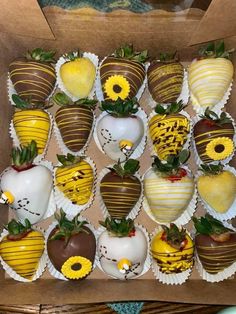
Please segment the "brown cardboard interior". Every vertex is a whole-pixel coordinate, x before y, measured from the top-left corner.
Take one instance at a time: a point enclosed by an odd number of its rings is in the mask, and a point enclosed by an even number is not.
[[[1,134],[0,152],[1,156],[0,169],[2,170],[9,164],[11,143],[8,133],[9,124],[12,116],[12,108],[9,104],[6,90],[7,68],[10,61],[24,53],[29,49],[41,46],[45,48],[57,49],[59,55],[64,52],[79,49],[94,52],[101,57],[111,52],[125,42],[132,42],[138,50],[148,48],[152,57],[157,56],[160,51],[171,51],[178,49],[181,60],[188,61],[196,55],[197,47],[186,47],[193,32],[199,24],[203,14],[198,9],[175,16],[170,13],[156,11],[141,15],[118,11],[108,14],[100,13],[91,9],[83,9],[71,12],[56,8],[45,8],[44,13],[56,38],[55,41],[3,33],[0,34],[1,69],[0,86],[1,118],[0,124]],[[157,300],[194,303],[227,304],[235,304],[234,292],[235,280],[230,279],[218,284],[211,284],[201,280],[196,270],[192,273],[190,280],[180,286],[174,287],[161,284],[154,277],[151,270],[139,279],[122,282],[110,279],[97,268],[87,279],[79,282],[64,282],[53,279],[47,271],[40,279],[33,283],[25,284],[13,281],[2,270],[0,271],[1,303],[16,303],[20,304],[35,303],[53,303],[57,304],[133,300]],[[97,172],[113,162],[100,152],[92,139],[87,154],[96,162]],[[102,218],[97,195],[93,205],[83,213],[96,227]],[[142,210],[136,221],[145,226],[151,233],[156,226]],[[56,162],[56,154],[59,150],[54,137],[52,136],[46,159]],[[151,161],[149,150],[147,146],[145,152],[140,159],[141,165],[141,173],[150,167]],[[227,106],[227,111],[236,119],[236,112],[234,108],[232,99],[236,99],[236,87],[234,86],[230,100]],[[12,214],[7,212],[6,208],[0,207],[0,224],[5,223]],[[141,100],[141,104],[148,114],[151,110],[145,103],[146,95],[144,94]],[[232,37],[226,43],[229,48],[236,46],[236,40]],[[39,224],[46,229],[52,219],[48,219]],[[195,171],[193,157],[189,166]],[[193,115],[190,105],[186,111]],[[63,295],[63,299],[57,297]],[[198,212],[202,211],[199,206]],[[55,112],[56,108],[51,111]]]

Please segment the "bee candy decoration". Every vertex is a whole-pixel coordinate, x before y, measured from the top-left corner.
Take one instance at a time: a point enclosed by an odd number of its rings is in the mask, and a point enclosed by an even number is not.
[[[20,58],[13,61],[9,66],[9,76],[13,84],[14,88],[16,92],[23,100],[28,101],[35,105],[39,103],[43,103],[49,96],[52,92],[54,88],[56,81],[56,75],[53,63],[56,61],[53,58],[56,52],[52,51],[45,51],[41,48],[37,48],[31,51],[28,51],[25,58]]]
[[[14,211],[19,220],[23,221],[24,219],[28,219],[33,225],[44,218],[49,210],[55,210],[53,191],[53,177],[51,172],[48,168],[41,164],[34,164],[33,160],[37,157],[37,146],[35,141],[32,141],[28,146],[15,148],[12,149],[12,165],[4,170],[1,176],[0,186],[2,193],[0,198],[0,202],[9,205]]]

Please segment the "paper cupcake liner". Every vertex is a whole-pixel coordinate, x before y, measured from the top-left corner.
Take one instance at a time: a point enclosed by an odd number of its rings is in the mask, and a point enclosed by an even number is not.
[[[189,120],[190,126],[190,130],[188,136],[187,134],[187,139],[184,145],[183,146],[182,150],[185,149],[189,150],[191,142],[193,126],[192,121],[190,115],[185,111],[183,110],[179,112]],[[149,126],[148,128],[148,134],[147,138],[148,146],[151,152],[151,156],[152,155],[158,156],[159,159],[161,159],[158,155],[154,148],[153,142],[150,136],[149,131]],[[157,113],[153,110],[150,114],[148,118],[148,125],[153,116],[157,115]]]
[[[231,93],[232,88],[233,84],[233,79],[229,87],[221,100],[214,106],[209,109],[216,112],[223,109],[225,105],[226,105]],[[197,104],[197,101],[193,94],[192,94],[189,86],[190,93],[190,97],[191,103],[193,108],[197,114],[204,114],[206,107],[203,107]]]
[[[7,86],[8,98],[11,105],[15,107],[15,104],[12,99],[12,95],[15,94],[19,94],[16,91],[12,82],[9,75],[9,71],[8,73]],[[48,97],[47,96],[46,101],[48,101],[54,93],[57,87],[57,83],[55,83],[55,85],[52,91]]]
[[[208,282],[209,282],[213,283],[222,281],[230,277],[235,274],[236,270],[236,262],[233,263],[233,264],[226,268],[222,271],[214,275],[207,272],[206,271],[203,267],[196,251],[196,258],[197,264],[196,262],[196,267],[202,279]],[[223,222],[224,226],[233,230],[234,231],[236,231],[236,229],[226,222]]]
[[[172,223],[176,224],[179,227],[188,223],[191,219],[193,215],[196,210],[197,202],[197,189],[195,185],[194,186],[194,192],[192,198],[187,207],[183,212],[176,220],[172,221],[171,222]],[[149,206],[147,199],[144,193],[144,196],[143,207],[148,216],[155,222],[162,225],[169,225],[170,222],[163,222],[161,222],[156,219]],[[181,166],[190,174],[192,174],[188,167],[184,166]],[[150,168],[144,173],[142,180],[143,183],[144,181],[145,175]]]
[[[233,152],[230,156],[223,160],[213,161],[206,164],[218,164],[219,162],[224,165],[228,164],[233,157],[234,157],[236,146],[236,125],[234,120],[231,116],[231,115],[226,112],[227,116],[228,117],[230,118],[233,124],[234,129],[234,133],[233,140],[235,147]],[[197,151],[193,133],[195,123],[196,124],[201,118],[198,116],[196,116],[192,118],[193,127],[192,128],[192,145],[194,158],[197,165],[199,166],[204,163],[199,156]],[[223,111],[219,110],[218,111],[214,111],[216,114],[221,115],[219,114]]]
[[[131,155],[129,155],[129,158],[137,159],[138,158],[143,154],[146,144],[147,140],[147,116],[144,110],[140,108],[138,112],[135,114],[133,115],[140,117],[143,122],[144,129],[144,133],[142,138],[140,142]],[[102,112],[96,120],[95,128],[93,134],[94,140],[98,148],[103,154],[107,155],[102,148],[97,135],[97,128],[100,121],[105,115],[109,115],[108,114],[107,112]],[[112,159],[109,155],[108,157],[109,157]],[[117,160],[116,160],[114,161],[119,161]]]
[[[97,76],[95,85],[96,87],[96,96],[99,101],[104,101],[104,97],[102,89],[100,73],[100,68],[102,64],[107,57],[105,57],[99,64]],[[144,82],[143,83],[137,93],[135,97],[136,97],[138,101],[141,97],[145,89],[147,82],[147,75],[145,74]],[[144,64],[145,70],[146,73],[149,65],[149,63],[146,63]]]
[[[39,261],[39,263],[38,268],[33,277],[31,280],[25,278],[21,276],[17,273],[3,260],[1,256],[0,257],[0,261],[5,272],[12,278],[17,281],[24,282],[31,282],[36,280],[40,277],[42,276],[43,272],[44,272],[48,261],[46,251],[46,242],[44,239],[45,246],[44,251]],[[7,235],[8,233],[8,231],[4,229],[1,234],[0,237],[0,242],[2,241],[3,237]],[[43,233],[45,239],[44,230],[38,227],[34,227],[33,229],[39,231]]]
[[[63,56],[61,56],[57,62],[56,64],[55,71],[56,69],[57,82],[58,88],[62,91],[74,101],[74,102],[82,98],[84,97],[77,97],[71,94],[65,87],[61,78],[60,73],[60,69],[63,64],[67,62],[66,58]],[[96,74],[95,79],[96,81],[96,78],[98,70],[98,65],[99,61],[98,56],[92,53],[88,52],[84,52],[82,56],[82,57],[87,58],[93,63],[96,68]],[[95,92],[96,86],[95,88],[95,80],[93,86],[93,87],[88,96],[89,99],[93,99]],[[74,55],[76,56],[79,54],[76,52],[74,52]]]
[[[42,154],[38,154],[34,161],[36,162],[42,160],[45,156],[47,152],[48,149],[51,136],[53,127],[53,119],[51,113],[46,110],[43,110],[48,113],[50,121],[50,127],[48,135],[48,139],[43,152]],[[13,142],[13,146],[17,146],[16,147],[20,146],[20,142],[17,136],[15,129],[13,125],[13,118],[10,123],[9,132],[11,139],[12,137]]]
[[[57,143],[62,153],[66,155],[67,154],[69,153],[75,156],[79,156],[84,155],[87,149],[92,137],[96,120],[95,114],[93,112],[93,124],[91,128],[89,136],[85,144],[82,149],[76,152],[71,151],[65,144],[62,138],[61,134],[57,125],[55,121],[54,122],[54,126],[53,128]]]
[[[143,275],[150,269],[151,265],[150,249],[150,240],[149,235],[147,231],[143,226],[139,224],[135,224],[135,227],[141,229],[145,236],[147,241],[147,255],[146,259],[144,263],[143,271],[138,275],[127,279],[128,280],[136,279],[142,276]],[[103,270],[98,257],[98,263],[97,265],[100,270],[105,274],[110,277],[117,280],[121,280],[117,278],[108,274]],[[97,232],[98,240],[100,236],[106,229],[102,226],[97,229]],[[98,247],[97,245],[97,249],[98,251]]]
[[[154,274],[155,278],[159,280],[161,283],[169,285],[180,285],[187,281],[192,271],[193,267],[192,267],[187,270],[180,273],[164,274],[166,273],[161,272],[160,268],[157,263],[153,257],[151,257],[151,267]],[[163,231],[162,230],[161,226],[158,226],[154,231],[151,236],[151,243],[154,236],[156,236],[159,232]],[[186,233],[190,236],[189,232]]]
[[[99,204],[102,211],[103,216],[105,219],[110,216],[109,212],[106,207],[103,201],[100,191],[100,184],[102,179],[106,174],[110,172],[111,171],[107,168],[112,168],[114,164],[110,164],[112,165],[109,165],[105,168],[101,170],[101,171],[98,178],[98,188],[97,188],[99,200]],[[140,180],[141,184],[141,194],[137,202],[133,208],[131,210],[127,216],[126,219],[135,219],[138,215],[141,208],[142,203],[143,199],[143,186],[141,177],[138,173],[133,176],[137,177]]]
[[[56,169],[54,169],[54,187],[55,199],[57,207],[58,208],[62,208],[67,215],[70,216],[74,216],[83,211],[91,206],[94,200],[96,189],[96,185],[97,177],[96,168],[95,164],[91,158],[87,157],[84,160],[89,163],[93,170],[94,180],[92,191],[89,201],[85,204],[84,205],[80,205],[72,204],[72,202],[64,195],[62,191],[61,191],[57,188],[56,183],[55,177]],[[56,165],[59,166],[60,164]]]
[[[202,199],[199,193],[199,198],[200,200],[207,212],[215,218],[221,221],[224,221],[229,220],[235,217],[236,217],[236,196],[233,203],[226,213],[217,213],[207,202]],[[227,165],[225,167],[224,165],[224,170],[227,170],[234,174],[236,176],[236,169]],[[197,171],[195,178],[197,183],[197,179],[202,175],[202,172],[200,171]]]
[[[67,278],[60,272],[56,269],[50,260],[48,256],[47,249],[47,241],[49,236],[51,232],[55,227],[58,223],[55,221],[53,221],[48,228],[45,233],[45,238],[46,248],[45,250],[48,262],[47,265],[47,267],[50,273],[54,278],[66,281],[69,281],[69,279]],[[84,220],[88,222],[88,225],[86,225],[93,233],[94,234],[96,239],[96,243],[97,243],[98,235],[96,230],[92,224],[85,218],[80,216],[81,219],[79,220]],[[98,261],[97,251],[94,260],[93,267],[91,272],[96,268],[99,262]],[[69,219],[73,219],[73,217],[67,215],[68,220]],[[91,274],[87,275],[90,276],[90,275]]]
[[[184,76],[183,80],[182,89],[180,94],[176,101],[177,102],[182,101],[184,105],[186,105],[188,104],[189,96],[188,78],[188,74],[186,70],[184,68]],[[157,104],[157,102],[153,99],[151,94],[148,88],[148,98],[147,103],[151,108],[155,108],[155,107]],[[166,104],[161,103],[161,105],[170,105],[170,103],[164,103]]]

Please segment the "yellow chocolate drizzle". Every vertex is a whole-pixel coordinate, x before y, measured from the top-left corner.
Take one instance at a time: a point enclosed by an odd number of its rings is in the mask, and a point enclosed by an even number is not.
[[[65,166],[57,168],[56,173],[56,185],[72,203],[73,204],[82,205],[86,204],[89,200],[92,193],[92,188],[94,180],[93,171],[92,167],[87,162],[82,160],[76,164],[69,166]]]
[[[6,235],[3,239],[0,244],[0,254],[2,258],[16,273],[25,278],[31,280],[37,270],[40,258],[42,256],[44,248],[44,237],[40,232],[36,231],[31,231],[28,235],[20,240],[16,241],[8,241]]]
[[[179,114],[177,115],[154,115],[149,122],[149,133],[153,143],[154,149],[160,159],[166,160],[169,155],[177,155],[182,149],[187,139],[188,134],[190,130],[190,124],[188,120],[185,116]]]
[[[15,129],[16,133],[21,145],[26,146],[30,144],[32,140],[36,141],[39,154],[43,153],[48,140],[50,127],[50,118],[47,112],[40,110],[24,110],[15,112],[13,119],[13,125]]]

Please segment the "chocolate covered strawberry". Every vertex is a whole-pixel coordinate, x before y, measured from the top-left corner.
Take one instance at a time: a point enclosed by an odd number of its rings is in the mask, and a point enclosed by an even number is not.
[[[155,156],[152,166],[144,175],[144,192],[149,208],[154,219],[162,223],[168,223],[173,222],[180,217],[188,206],[193,196],[194,190],[194,181],[190,172],[181,166],[188,158],[190,152],[183,150],[179,155],[175,156],[170,155],[164,163]]]
[[[165,54],[160,54],[160,60],[156,60],[152,62],[149,67],[147,72],[148,84],[148,88],[150,93],[155,101],[159,103],[171,103],[177,101],[178,97],[179,97],[182,90],[183,81],[184,75],[184,70],[183,65],[179,62],[174,54],[163,53]]]
[[[55,173],[55,185],[73,205],[83,205],[87,203],[92,195],[93,186],[94,182],[94,174],[93,169],[89,162],[87,162],[83,156],[76,157],[68,153],[67,156],[61,155],[57,155],[59,162],[62,164],[56,168]]]
[[[125,218],[130,212],[133,208],[139,199],[141,195],[142,187],[140,180],[134,175],[139,167],[139,162],[136,160],[130,159],[123,164],[119,162],[109,169],[110,171],[101,179],[100,186],[100,191],[102,199],[105,205],[108,212],[112,218],[119,219]]]
[[[193,217],[194,226],[195,226],[197,233],[195,237],[195,244],[198,256],[201,263],[206,272],[215,275],[232,265],[236,260],[236,233],[230,229],[226,227],[219,221],[208,214],[205,215],[207,216],[199,218]]]
[[[139,276],[143,271],[148,252],[148,242],[145,234],[139,226],[135,226],[133,220],[129,219],[116,220],[107,218],[104,222],[100,222],[101,225],[106,228],[99,237],[97,247],[100,264],[104,272],[110,276],[118,279],[125,280]]]
[[[25,58],[20,58],[13,61],[9,66],[9,75],[15,89],[18,95],[25,101],[29,101],[33,104],[41,103],[45,101],[54,89],[56,78],[55,70],[53,65],[55,52],[53,51],[45,51],[41,48],[37,48],[26,54]]]
[[[50,204],[53,198],[53,177],[51,171],[46,167],[40,164],[34,164],[33,160],[37,157],[37,148],[36,144],[33,140],[30,145],[23,147],[13,148],[12,153],[12,165],[4,170],[1,176],[1,180],[0,185],[2,193],[0,200],[0,203],[9,204],[14,211],[19,220],[23,220],[27,218],[33,224],[37,223],[44,217],[51,205]]]
[[[53,98],[56,103],[62,107],[57,110],[55,116],[55,120],[63,141],[66,147],[72,152],[76,153],[83,149],[87,142],[93,126],[94,118],[94,112],[93,114],[94,107],[97,102],[96,100],[83,99],[73,102],[63,93],[57,93]]]
[[[100,76],[103,94],[105,100],[112,100],[114,101],[120,98],[123,100],[132,98],[136,96],[138,92],[144,81],[145,75],[145,68],[143,64],[147,58],[147,50],[140,52],[135,52],[132,45],[125,45],[115,51],[113,55],[106,57],[103,61],[100,67]]]
[[[0,246],[0,255],[4,262],[9,266],[20,276],[31,281],[34,277],[38,268],[40,259],[43,254],[44,250],[44,235],[39,231],[32,229],[30,222],[27,218],[24,223],[18,222],[13,218],[5,227],[8,232],[8,234],[1,239]]]
[[[160,271],[166,274],[170,274],[183,272],[189,269],[193,266],[193,260],[194,246],[193,241],[184,228],[180,229],[173,223],[168,227],[166,226],[162,226],[163,230],[159,232],[152,238],[151,245],[151,252],[154,259],[160,269]]]
[[[234,70],[232,62],[229,59],[230,52],[234,50],[229,51],[225,51],[224,41],[216,45],[212,43],[205,47],[200,50],[200,58],[193,60],[189,67],[188,72],[189,85],[192,104],[200,111],[204,111],[208,107],[212,109],[222,100],[230,85],[232,81]]]
[[[79,215],[76,215],[72,220],[67,218],[65,213],[61,209],[60,214],[55,214],[55,217],[58,223],[50,233],[47,242],[47,248],[48,256],[55,269],[64,275],[68,279],[80,279],[85,277],[92,271],[96,250],[96,239],[87,222],[79,219]]]
[[[156,115],[152,116],[148,123],[150,137],[152,141],[154,149],[159,158],[165,161],[169,155],[177,155],[182,149],[187,140],[190,129],[190,123],[187,117],[180,113],[184,107],[181,101],[178,103],[173,103],[165,109],[162,105],[157,105],[155,109]]]
[[[232,120],[224,111],[219,115],[212,111],[207,108],[204,115],[200,115],[201,119],[194,125],[193,132],[194,139],[197,151],[200,158],[203,162],[208,163],[214,161],[220,161],[225,159],[232,155],[234,151],[235,147],[233,139],[235,132]]]
[[[46,108],[45,104],[39,104],[35,105],[30,102],[27,102],[21,99],[18,95],[15,94],[11,97],[15,105],[16,110],[13,116],[13,120],[12,121],[15,132],[20,144],[23,146],[26,146],[30,144],[33,139],[37,143],[38,153],[41,154],[45,153],[50,135],[51,127],[51,123],[49,114],[44,110]]]
[[[135,150],[141,142],[144,135],[144,123],[139,115],[143,113],[142,112],[136,99],[133,99],[124,101],[119,98],[116,102],[105,101],[101,103],[101,110],[107,112],[107,114],[103,115],[98,121],[96,129],[97,137],[103,151],[112,159],[116,161],[123,161],[127,159]]]

